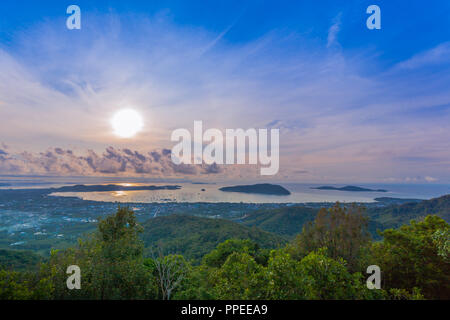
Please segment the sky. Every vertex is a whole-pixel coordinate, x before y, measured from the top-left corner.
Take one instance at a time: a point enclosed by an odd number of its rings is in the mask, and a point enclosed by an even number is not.
[[[191,177],[237,180],[271,179],[281,181],[322,182],[450,183],[450,2],[445,1],[145,1],[4,1],[0,4],[0,175],[108,175],[158,177]],[[257,168],[245,165],[175,166],[170,160],[171,132],[178,128],[193,129],[194,120],[202,120],[205,128],[273,128],[280,129],[280,171],[275,177],[261,177]],[[127,140],[114,135],[110,122],[115,113],[124,108],[132,108],[142,115],[144,124],[142,132]],[[81,30],[66,29],[67,7],[73,3],[81,8]],[[381,30],[368,30],[366,8],[374,3],[381,8]]]

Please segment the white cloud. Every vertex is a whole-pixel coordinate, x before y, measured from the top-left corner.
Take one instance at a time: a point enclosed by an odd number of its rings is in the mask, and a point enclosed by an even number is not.
[[[438,180],[437,178],[429,177],[431,176],[426,176],[424,179],[428,182],[434,182]]]
[[[340,13],[333,19],[333,23],[329,29],[328,32],[327,42],[327,46],[328,48],[338,44],[337,37],[341,27],[341,19],[342,13]]]
[[[409,59],[398,64],[396,67],[406,69],[415,69],[427,66],[438,65],[444,63],[450,63],[450,42],[444,42],[433,48],[421,53],[415,55]]]
[[[377,62],[362,55],[351,55],[342,50],[326,50],[299,36],[286,36],[274,31],[259,39],[239,45],[218,41],[217,35],[201,30],[181,29],[160,16],[149,19],[132,17],[133,23],[110,16],[96,17],[97,25],[83,26],[82,33],[70,33],[51,22],[18,35],[13,49],[0,50],[0,119],[4,120],[0,127],[0,139],[19,152],[25,150],[35,155],[51,146],[61,146],[81,156],[88,148],[101,155],[106,146],[144,151],[171,147],[170,132],[177,128],[192,129],[193,120],[202,120],[206,128],[259,128],[271,123],[281,128],[280,172],[287,175],[301,167],[312,174],[307,179],[332,178],[338,180],[376,180],[386,176],[401,180],[406,176],[436,176],[441,181],[450,178],[449,113],[442,112],[437,116],[424,116],[420,111],[428,107],[450,104],[449,75],[438,78],[427,75],[412,75],[404,68],[394,68],[388,72],[368,73],[366,68]],[[130,105],[143,114],[146,129],[133,140],[120,140],[113,135],[109,120],[116,110]],[[449,44],[443,44],[431,54],[405,61],[405,65],[419,65],[419,61],[442,61]],[[329,29],[327,47],[338,45],[337,36],[340,30],[340,14]],[[233,177],[247,177],[244,167],[233,167],[226,173]],[[433,160],[427,164],[403,160],[424,155]],[[214,44],[215,50],[204,50]]]

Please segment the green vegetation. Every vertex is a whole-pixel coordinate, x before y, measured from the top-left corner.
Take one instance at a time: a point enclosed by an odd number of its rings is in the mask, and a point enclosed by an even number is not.
[[[446,299],[450,299],[449,224],[438,216],[430,215],[421,221],[414,221],[397,229],[388,229],[381,233],[382,241],[371,242],[367,228],[367,220],[363,208],[355,206],[343,207],[337,204],[331,208],[320,210],[313,222],[305,224],[301,233],[292,241],[283,246],[276,246],[277,237],[256,228],[249,228],[227,221],[181,216],[166,217],[145,222],[143,227],[137,223],[134,213],[127,208],[119,208],[116,214],[101,220],[95,233],[79,241],[76,247],[60,251],[53,251],[49,260],[41,264],[38,271],[21,272],[8,270],[0,270],[0,299]],[[168,241],[172,236],[181,241],[183,232],[186,236],[185,242],[193,241],[200,246],[202,240],[210,246],[219,241],[199,262],[201,252],[188,248],[182,248],[192,255],[192,260],[178,254],[167,254],[167,249],[178,248],[178,240],[173,244]],[[382,288],[373,290],[367,289],[365,269],[370,265],[379,265],[382,271]],[[81,289],[68,290],[66,284],[67,276],[66,271],[69,265],[78,265],[81,270]],[[161,235],[165,239],[159,247],[155,240]],[[152,244],[145,255],[144,242]],[[210,233],[220,232],[221,236],[213,237]],[[235,240],[234,235],[243,236]]]
[[[370,242],[370,236],[367,230],[368,220],[364,213],[364,208],[353,205],[347,208],[341,207],[338,203],[329,210],[324,209],[320,209],[314,222],[309,222],[304,225],[302,233],[298,235],[294,242],[293,251],[293,256],[305,256],[310,252],[324,248],[327,255],[336,260],[341,258],[346,261],[348,269],[354,272],[358,271],[363,272],[368,263],[363,259],[366,255],[366,251]]]
[[[307,222],[314,220],[317,213],[316,209],[300,206],[294,206],[290,207],[285,207],[277,209],[263,210],[259,210],[248,214],[240,221],[247,226],[257,227],[269,232],[272,232],[283,236],[292,237],[299,233],[303,225]]]
[[[384,273],[385,286],[407,290],[414,288],[420,288],[421,292],[427,297],[438,297],[444,299],[450,299],[450,261],[448,258],[449,246],[448,248],[450,230],[449,225],[439,217],[429,215],[422,222],[411,221],[411,225],[405,225],[396,230],[392,229],[385,230],[382,234],[384,241],[379,243],[375,243],[372,247],[373,255],[376,259],[372,260],[380,266]]]
[[[11,250],[0,249],[0,269],[9,269],[18,271],[33,270],[37,268],[39,263],[43,261],[43,258],[39,255],[31,251],[27,251]]]
[[[411,219],[421,220],[431,214],[436,215],[444,219],[445,221],[450,222],[450,195],[433,199],[421,201],[415,200],[411,202],[379,207],[368,207],[364,213],[368,219],[368,229],[372,237],[377,240],[381,239],[379,232],[391,228],[396,228],[409,223]],[[242,224],[249,226],[254,226],[270,232],[291,238],[300,233],[305,223],[312,222],[318,213],[317,209],[301,205],[296,205],[274,209],[264,209],[251,212],[243,218],[239,220]]]
[[[134,213],[128,209],[119,207],[116,214],[100,221],[97,232],[85,240],[80,240],[77,247],[62,251],[53,251],[49,262],[41,266],[41,276],[52,281],[52,297],[56,299],[142,299],[154,295],[156,291],[153,283],[148,280],[151,278],[149,269],[144,264],[143,250],[144,246],[138,235],[142,232],[142,227],[137,224]],[[83,290],[67,290],[66,281],[67,277],[66,270],[69,265],[78,265],[82,271],[83,280],[82,285]]]
[[[192,260],[194,264],[199,263],[201,259],[204,255],[212,250],[220,243],[228,239],[249,239],[262,248],[276,248],[286,243],[286,240],[278,235],[266,232],[254,227],[252,228],[244,226],[234,222],[221,219],[204,218],[192,216],[174,214],[172,215],[154,218],[143,223],[144,231],[142,235],[148,253],[157,246],[161,247],[165,252],[176,254],[182,254],[187,260]]]
[[[367,213],[371,220],[377,223],[384,228],[397,228],[407,223],[412,219],[424,219],[426,216],[431,214],[439,216],[449,223],[450,219],[450,195],[446,195],[441,197],[419,202],[413,202],[400,205],[395,205],[379,208],[372,208],[368,209]]]

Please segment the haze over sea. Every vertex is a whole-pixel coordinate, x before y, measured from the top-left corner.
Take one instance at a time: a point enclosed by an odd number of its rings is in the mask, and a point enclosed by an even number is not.
[[[235,185],[251,184],[251,182],[200,182],[168,180],[164,181],[133,178],[111,178],[81,177],[68,178],[56,177],[1,177],[0,182],[1,189],[18,188],[47,188],[82,184],[88,185],[97,184],[146,185],[160,186],[165,185],[179,185],[182,189],[174,190],[111,191],[105,192],[67,192],[51,193],[55,196],[77,197],[86,200],[113,202],[156,203],[173,202],[233,202],[256,203],[294,203],[317,202],[373,202],[375,198],[381,197],[427,199],[441,196],[450,193],[450,184],[437,184],[433,183],[423,184],[417,184],[411,183],[407,184],[349,183],[345,184],[321,183],[276,183],[289,190],[291,194],[286,196],[239,193],[233,192],[224,192],[219,190],[221,187]],[[341,187],[347,185],[353,185],[371,189],[384,189],[388,192],[360,192],[329,190],[318,190],[313,188],[326,185]]]

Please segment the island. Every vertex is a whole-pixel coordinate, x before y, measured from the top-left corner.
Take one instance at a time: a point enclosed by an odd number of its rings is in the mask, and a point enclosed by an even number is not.
[[[395,204],[398,205],[406,203],[417,203],[423,201],[423,199],[407,198],[401,198],[383,197],[379,197],[374,199],[376,201],[384,204],[385,205]]]
[[[153,190],[176,190],[181,189],[181,186],[177,185],[154,186],[154,185],[130,186],[123,185],[117,184],[109,184],[107,185],[82,185],[66,186],[58,188],[51,188],[51,192],[97,192],[120,191],[132,191]]]
[[[347,191],[354,192],[388,192],[387,190],[381,189],[371,189],[354,186],[337,187],[329,186],[321,186],[319,187],[313,187],[310,189],[327,190]]]
[[[254,194],[277,195],[289,195],[292,193],[285,188],[279,185],[264,183],[266,184],[243,185],[225,187],[219,188],[220,191],[229,192],[249,193]]]

